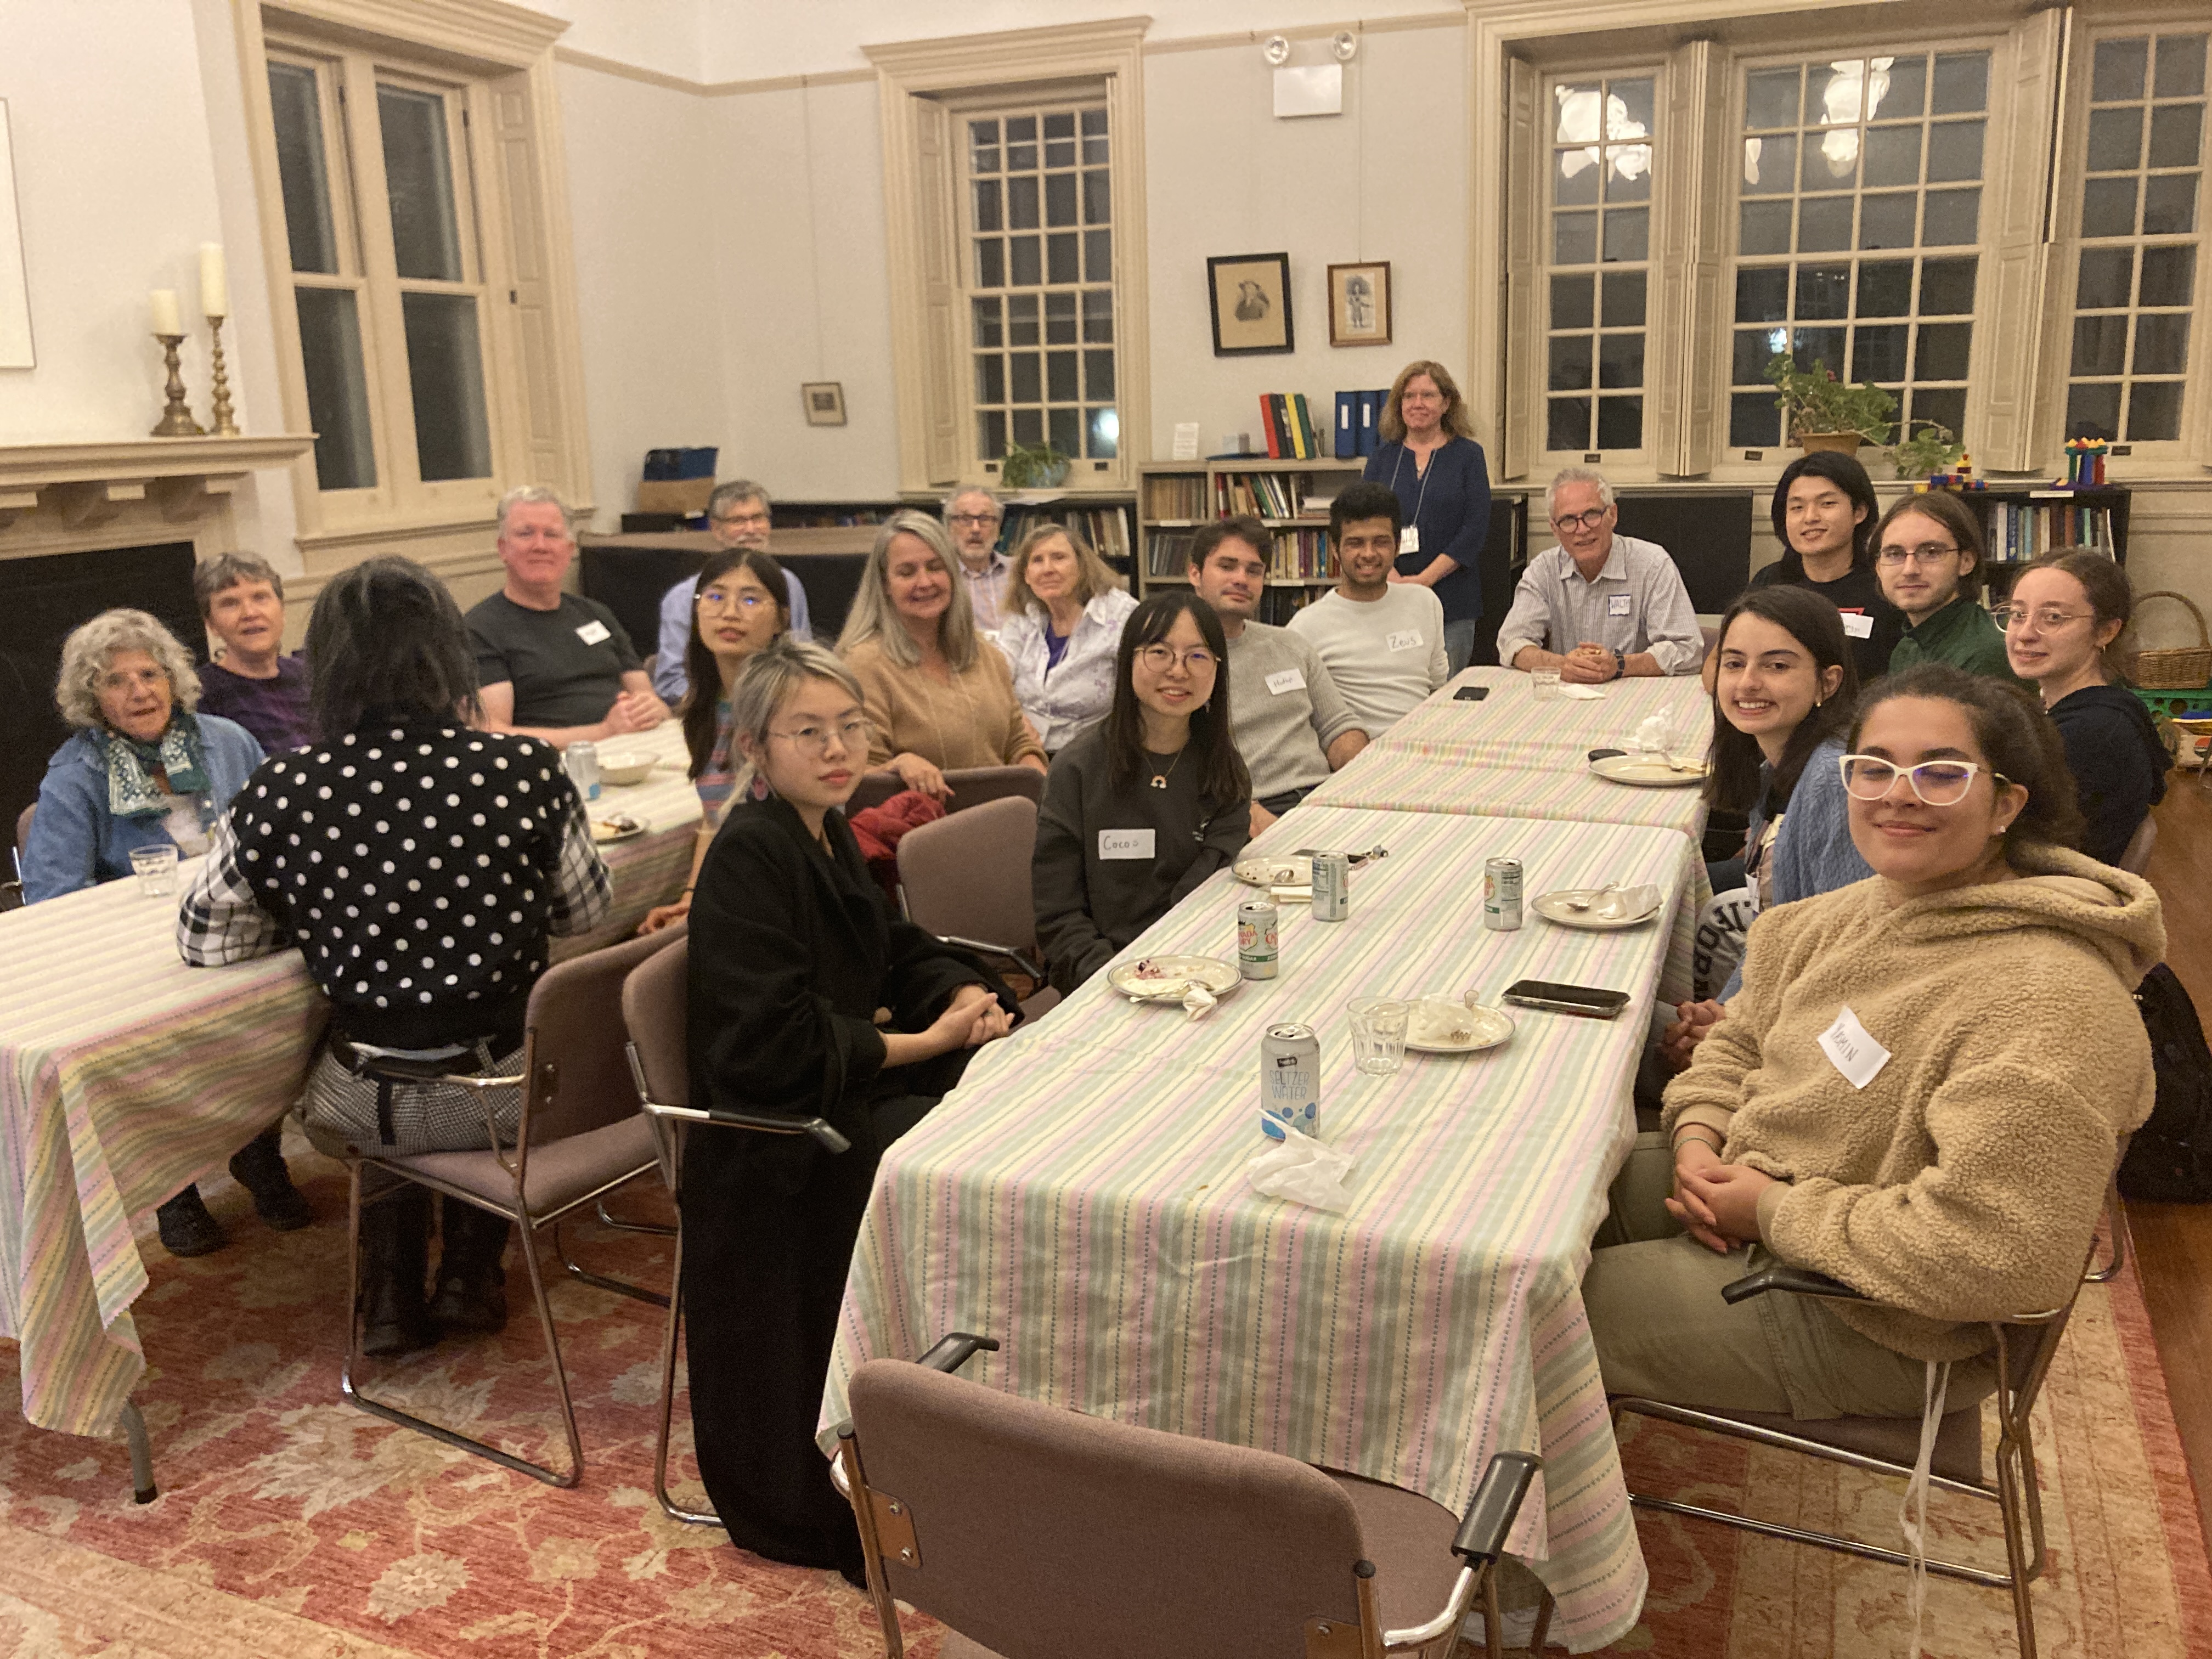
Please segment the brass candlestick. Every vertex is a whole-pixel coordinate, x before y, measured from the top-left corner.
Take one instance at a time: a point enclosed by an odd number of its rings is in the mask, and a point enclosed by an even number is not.
[[[157,334],[154,337],[163,344],[167,365],[166,407],[161,419],[152,430],[152,435],[163,436],[201,435],[204,430],[191,416],[180,369],[179,349],[185,337],[181,334]]]
[[[221,342],[221,333],[225,317],[210,313],[207,319],[211,332],[211,364],[213,395],[210,430],[216,435],[235,437],[241,434],[234,421],[227,378],[225,360]]]

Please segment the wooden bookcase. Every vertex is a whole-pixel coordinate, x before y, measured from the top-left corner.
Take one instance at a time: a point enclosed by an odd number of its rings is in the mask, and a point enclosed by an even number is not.
[[[1308,500],[1331,498],[1361,476],[1365,459],[1272,459],[1262,457],[1229,457],[1182,463],[1153,463],[1140,466],[1137,501],[1139,528],[1135,570],[1140,597],[1166,585],[1187,583],[1190,536],[1200,526],[1222,516],[1247,512],[1261,518],[1274,536],[1268,590],[1260,619],[1279,623],[1333,584],[1327,510],[1309,511]]]
[[[2063,546],[2085,545],[2107,552],[2124,568],[2131,494],[2125,487],[2108,486],[2083,489],[1998,486],[1961,493],[1961,498],[1976,514],[1983,530],[1986,555],[1984,564],[1985,603],[1993,608],[2005,601],[2021,566]]]

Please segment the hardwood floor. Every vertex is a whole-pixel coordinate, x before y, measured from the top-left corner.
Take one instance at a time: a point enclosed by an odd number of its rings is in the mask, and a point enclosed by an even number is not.
[[[2129,1203],[2127,1213],[2146,1303],[2208,1540],[2212,1538],[2212,1204],[2190,1206]],[[2147,873],[2164,903],[2170,965],[2203,1016],[2212,1016],[2212,793],[2194,773],[2175,772],[2170,781],[2167,798],[2156,810],[2160,836]]]

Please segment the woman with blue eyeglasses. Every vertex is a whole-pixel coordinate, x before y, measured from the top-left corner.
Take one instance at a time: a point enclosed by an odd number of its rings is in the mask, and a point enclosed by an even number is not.
[[[678,708],[690,757],[689,772],[701,799],[703,818],[686,885],[677,902],[652,909],[638,929],[641,934],[659,930],[687,915],[700,869],[735,784],[732,739],[731,690],[747,659],[789,633],[788,587],[781,567],[769,554],[751,548],[720,550],[703,565],[696,586],[685,665],[688,688]]]

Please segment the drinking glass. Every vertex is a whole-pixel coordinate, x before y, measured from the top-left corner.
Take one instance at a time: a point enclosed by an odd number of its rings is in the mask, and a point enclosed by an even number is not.
[[[1349,1002],[1356,1069],[1363,1073],[1382,1076],[1396,1073],[1402,1064],[1411,1007],[1403,1000],[1364,996]]]
[[[1549,699],[1558,696],[1560,682],[1560,671],[1555,667],[1540,667],[1530,671],[1534,696],[1540,699]]]
[[[174,893],[179,850],[173,844],[134,848],[130,857],[143,894],[149,896],[163,896]]]

